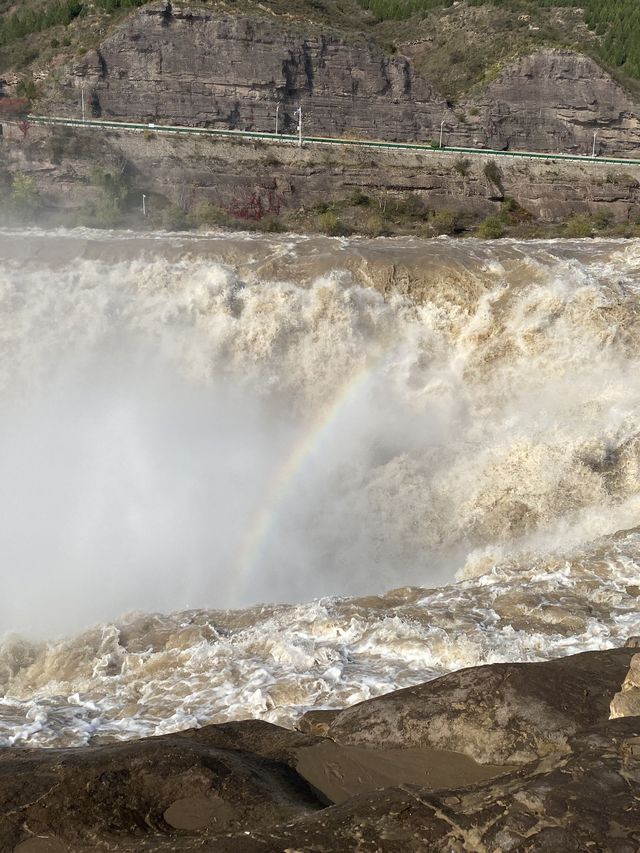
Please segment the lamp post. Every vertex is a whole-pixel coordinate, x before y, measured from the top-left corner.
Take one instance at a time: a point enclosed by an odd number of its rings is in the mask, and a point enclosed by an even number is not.
[[[440,124],[439,148],[442,149],[443,145],[443,128],[445,123],[446,117],[443,117],[443,118]]]
[[[144,193],[142,196],[142,209],[143,217],[147,218],[146,217],[146,196]]]
[[[302,147],[302,128],[303,114],[301,106],[295,111],[294,115],[298,117],[298,123],[297,127],[298,135],[298,147]]]
[[[84,91],[84,87],[85,86],[81,85],[81,111],[82,121],[85,121],[85,104]]]
[[[596,147],[597,129],[595,129],[593,135],[592,154],[592,158],[596,158]]]
[[[281,104],[279,101],[276,106],[275,123],[275,134],[278,135],[279,127],[279,111]]]

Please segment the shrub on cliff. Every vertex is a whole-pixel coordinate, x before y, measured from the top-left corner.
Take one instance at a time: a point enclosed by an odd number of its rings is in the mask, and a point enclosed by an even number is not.
[[[35,220],[42,207],[41,201],[33,177],[22,172],[18,172],[13,175],[11,183],[10,204],[11,213],[22,222],[30,222]]]
[[[35,82],[31,76],[22,80],[18,83],[16,91],[19,97],[32,101],[37,97],[38,93]]]
[[[513,225],[523,224],[531,222],[533,217],[530,211],[523,207],[513,197],[507,197],[501,202],[500,217],[506,224]]]
[[[383,217],[378,214],[373,214],[367,218],[365,225],[365,230],[368,235],[372,237],[379,237],[389,233],[388,227]]]
[[[187,215],[183,209],[174,204],[169,204],[160,211],[157,217],[160,225],[163,229],[171,231],[182,230],[188,227]],[[155,225],[156,218],[153,219]]]
[[[463,157],[462,156],[457,158],[453,165],[456,172],[463,178],[468,176],[471,168],[472,162],[469,158]]]
[[[566,237],[573,238],[585,238],[593,236],[593,221],[588,217],[581,214],[576,214],[569,219],[565,224],[564,233]]]
[[[370,198],[363,192],[361,188],[358,187],[353,190],[348,199],[348,203],[353,206],[368,206],[370,202]]]
[[[192,227],[230,226],[233,222],[232,217],[222,208],[206,201],[202,201],[197,204],[187,217],[188,224]]]
[[[441,210],[434,213],[430,220],[430,225],[436,235],[451,235],[460,230],[459,216],[454,211],[448,210]]]
[[[489,216],[480,223],[477,229],[477,236],[483,239],[497,239],[503,237],[507,233],[500,216],[493,216]]]
[[[318,227],[321,232],[330,236],[339,236],[343,234],[345,230],[337,215],[331,210],[327,210],[318,217]]]
[[[286,230],[284,225],[277,216],[270,215],[272,216],[265,216],[258,224],[259,229],[268,233],[281,233]]]

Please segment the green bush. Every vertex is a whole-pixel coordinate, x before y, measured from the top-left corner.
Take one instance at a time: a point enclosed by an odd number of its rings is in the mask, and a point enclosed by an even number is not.
[[[530,222],[533,218],[532,214],[518,203],[513,197],[505,197],[501,203],[500,210],[500,217],[503,222],[513,225]]]
[[[589,217],[582,214],[576,214],[567,221],[564,228],[564,233],[566,237],[575,238],[585,238],[593,236],[593,222]]]
[[[435,233],[439,235],[451,235],[460,230],[458,216],[454,211],[448,210],[441,210],[434,213],[430,221],[430,223]]]
[[[330,210],[327,210],[318,217],[318,227],[321,232],[330,236],[338,236],[345,232],[340,221],[334,212]]]
[[[259,220],[258,225],[261,230],[268,233],[281,233],[285,231],[283,223],[279,220],[277,216],[265,216],[263,219]]]
[[[377,237],[382,236],[388,233],[388,229],[383,217],[378,214],[373,214],[366,219],[365,230],[368,235],[372,237]]]
[[[12,176],[11,185],[10,204],[12,213],[23,222],[35,220],[41,208],[41,201],[33,177],[22,172],[17,172]]]
[[[37,88],[33,78],[26,78],[18,82],[17,89],[17,95],[20,97],[24,97],[33,100],[37,97]]]
[[[367,206],[370,201],[369,197],[359,188],[354,188],[354,189],[349,197],[348,201],[351,206]]]
[[[209,202],[203,201],[196,205],[194,209],[190,211],[187,217],[188,224],[194,227],[229,226],[233,221],[232,217],[224,209]]]
[[[409,219],[423,219],[429,213],[422,199],[415,193],[410,192],[400,196],[393,196],[389,199],[387,209],[390,214],[397,217]]]
[[[173,204],[169,204],[161,210],[158,216],[160,226],[166,230],[175,231],[184,230],[188,225],[188,219],[184,210],[177,205]],[[156,221],[156,217],[154,217],[154,222]]]
[[[121,211],[120,206],[116,199],[107,195],[102,195],[94,199],[85,203],[81,211],[79,223],[89,227],[102,228],[111,228],[118,224],[121,218]]]
[[[470,171],[472,163],[470,159],[461,156],[457,158],[454,162],[453,166],[455,171],[462,177],[467,177]]]
[[[506,234],[506,230],[500,217],[495,215],[488,217],[480,223],[477,229],[477,236],[483,239],[497,239],[502,237]]]

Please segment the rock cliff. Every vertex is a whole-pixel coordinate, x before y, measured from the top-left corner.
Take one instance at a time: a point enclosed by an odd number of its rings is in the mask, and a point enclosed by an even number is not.
[[[385,53],[377,43],[361,35],[348,36],[316,24],[291,23],[282,17],[245,17],[166,3],[145,6],[74,66],[49,83],[49,108],[76,115],[82,86],[94,116],[267,131],[275,130],[276,107],[279,103],[279,129],[291,131],[295,126],[294,110],[303,106],[307,135],[355,135],[393,140],[439,141],[441,122],[445,144],[591,153],[595,130],[598,153],[637,156],[640,152],[640,108],[626,92],[590,58],[569,51],[546,48],[508,64],[494,80],[454,107],[439,94],[437,82],[420,78],[408,56]]]
[[[63,86],[76,92],[83,83],[89,89],[93,115],[265,131],[274,131],[276,106],[279,102],[279,130],[290,131],[295,127],[294,111],[301,103],[305,112],[305,133],[338,135],[350,132],[385,138],[430,138],[446,104],[426,82],[415,77],[408,58],[384,55],[373,43],[362,38],[347,42],[337,34],[310,26],[307,32],[286,22],[234,16],[170,5],[145,7],[73,69]]]

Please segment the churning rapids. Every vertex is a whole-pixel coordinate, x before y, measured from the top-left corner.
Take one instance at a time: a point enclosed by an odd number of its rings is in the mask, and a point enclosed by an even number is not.
[[[0,231],[0,634],[0,743],[52,746],[160,733],[218,721],[258,716],[287,726],[307,707],[343,706],[456,668],[501,660],[532,660],[618,644],[640,627],[640,243],[609,241],[501,243],[272,237],[237,234],[154,236],[116,233]]]

